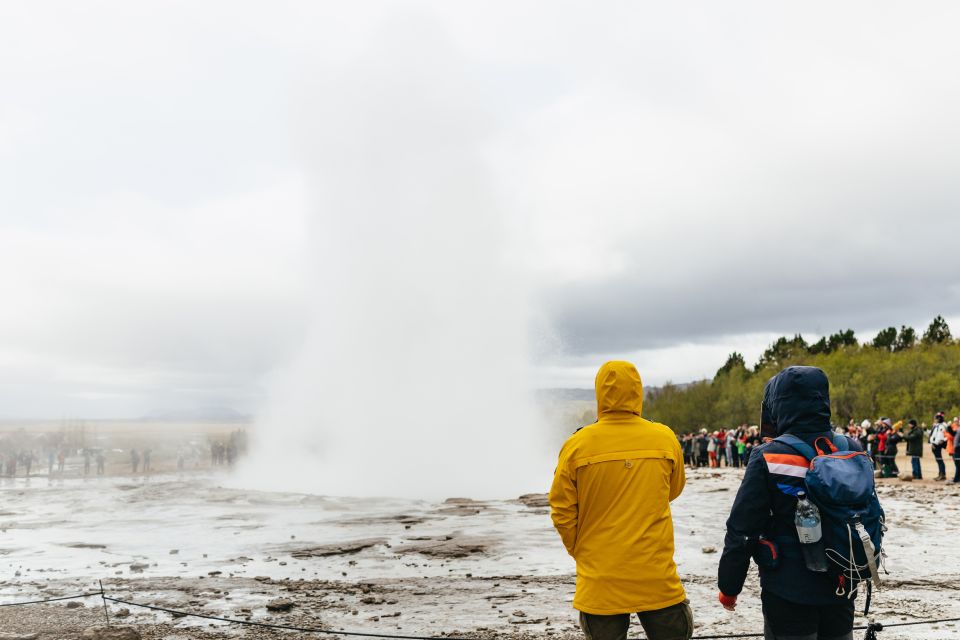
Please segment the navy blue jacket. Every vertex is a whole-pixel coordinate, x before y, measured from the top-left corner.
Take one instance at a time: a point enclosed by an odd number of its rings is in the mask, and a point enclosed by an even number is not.
[[[718,586],[725,595],[736,596],[742,591],[751,559],[757,551],[766,552],[757,542],[761,538],[774,541],[778,548],[778,564],[775,568],[760,566],[761,589],[798,604],[815,605],[837,604],[843,600],[837,596],[835,579],[828,574],[810,572],[804,565],[794,522],[797,492],[804,489],[804,476],[809,463],[800,453],[783,443],[772,441],[754,449],[728,519],[725,544],[718,571]],[[762,413],[765,431],[775,430],[777,435],[791,433],[813,446],[819,436],[831,440],[829,385],[826,374],[818,368],[797,366],[785,369],[771,379],[765,386]],[[851,452],[861,450],[858,441],[847,438]]]

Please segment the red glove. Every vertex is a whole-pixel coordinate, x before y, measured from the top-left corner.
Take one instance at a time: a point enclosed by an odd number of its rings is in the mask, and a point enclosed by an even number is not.
[[[729,596],[719,591],[719,601],[724,608],[729,611],[734,611],[736,607],[737,600],[737,596]]]

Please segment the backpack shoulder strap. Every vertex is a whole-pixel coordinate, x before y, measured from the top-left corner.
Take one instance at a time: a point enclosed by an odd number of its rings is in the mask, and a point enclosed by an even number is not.
[[[776,437],[774,441],[784,444],[795,450],[802,455],[808,460],[813,460],[813,458],[817,457],[817,453],[814,448],[809,445],[797,436],[790,434],[786,434]]]

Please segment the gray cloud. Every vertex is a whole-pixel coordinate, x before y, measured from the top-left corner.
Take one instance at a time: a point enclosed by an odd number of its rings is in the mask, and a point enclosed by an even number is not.
[[[298,348],[313,291],[306,281],[317,248],[304,241],[312,211],[300,180],[316,164],[303,149],[318,113],[317,77],[339,78],[359,56],[376,65],[382,24],[409,9],[427,15],[453,51],[445,63],[450,82],[436,86],[429,117],[442,117],[444,100],[468,95],[483,116],[479,144],[497,194],[488,207],[504,213],[511,237],[505,257],[528,283],[550,330],[540,357],[548,369],[579,371],[607,355],[643,352],[662,368],[653,378],[694,376],[714,370],[721,343],[763,345],[770,335],[800,331],[819,335],[849,326],[865,334],[892,323],[923,327],[935,313],[960,317],[960,286],[950,253],[960,232],[958,173],[960,166],[960,83],[953,68],[960,46],[953,33],[960,7],[951,2],[775,5],[744,0],[736,3],[693,2],[676,5],[609,2],[580,7],[530,1],[463,4],[432,2],[342,4],[281,2],[264,7],[109,2],[90,9],[70,2],[6,3],[0,10],[0,172],[0,291],[6,312],[0,317],[3,415],[76,413],[129,414],[161,403],[247,403],[262,390],[262,378]],[[349,151],[349,135],[376,136],[397,159],[397,145],[418,145],[375,106],[357,105],[378,118],[335,141]],[[396,175],[436,189],[437,175],[418,176],[414,162]],[[424,148],[461,139],[438,122]],[[382,88],[395,101],[402,83]]]

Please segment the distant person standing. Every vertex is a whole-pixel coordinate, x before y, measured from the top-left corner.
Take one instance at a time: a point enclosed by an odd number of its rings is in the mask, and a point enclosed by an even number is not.
[[[51,476],[53,475],[55,458],[55,454],[52,449],[48,451],[48,475]]]
[[[876,470],[880,469],[880,443],[879,434],[881,430],[881,424],[879,421],[871,424],[866,430],[868,443],[869,447],[868,454],[873,461],[875,471]]]
[[[912,477],[917,480],[922,479],[921,459],[923,452],[924,436],[923,429],[919,427],[916,420],[912,419],[908,421],[908,428],[904,435],[904,439],[906,443],[906,452],[911,460],[911,465]]]
[[[934,458],[938,467],[938,475],[934,480],[941,481],[946,480],[946,475],[945,464],[943,460],[943,451],[946,447],[947,443],[947,439],[945,417],[942,412],[938,412],[935,417],[929,440]]]
[[[688,433],[683,436],[682,443],[682,450],[684,458],[684,464],[687,465],[692,466],[693,462],[693,445],[694,443],[692,434]]]
[[[84,470],[83,472],[84,476],[88,476],[90,474],[91,466],[91,453],[88,449],[84,449],[83,453],[84,465]]]
[[[706,429],[701,429],[700,435],[698,437],[698,451],[699,455],[697,465],[699,467],[709,466],[709,448],[710,440]]]
[[[132,449],[130,455],[130,460],[132,469],[132,473],[136,474],[138,472],[140,461],[140,455],[136,449]]]
[[[102,450],[99,450],[96,457],[97,471],[97,476],[105,474],[105,456]]]
[[[888,430],[885,445],[885,471],[882,471],[881,477],[895,477],[899,476],[899,468],[896,462],[896,458],[898,454],[898,444],[903,439],[900,433],[899,428],[900,422],[895,426],[890,426]]]
[[[725,440],[725,445],[727,457],[729,461],[729,465],[735,468],[739,467],[739,457],[736,446],[736,437],[735,432],[732,428],[726,431]]]
[[[61,448],[58,454],[58,472],[62,474],[65,470],[66,450]]]
[[[143,457],[143,472],[146,473],[151,471],[151,458],[152,450],[148,448],[144,450]]]
[[[618,360],[602,365],[595,382],[599,420],[575,432],[562,447],[549,496],[552,520],[569,554],[577,561],[577,581],[573,607],[580,612],[580,625],[588,640],[626,640],[631,614],[637,614],[649,640],[689,640],[693,631],[692,613],[674,563],[674,538],[670,502],[680,495],[685,483],[683,456],[677,438],[667,426],[641,419],[643,396],[642,382],[634,365]]]

